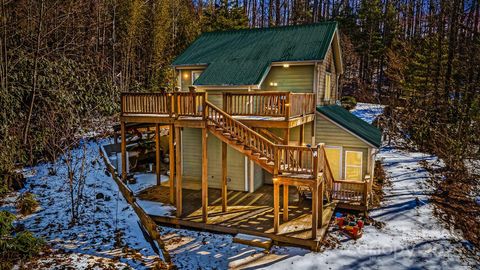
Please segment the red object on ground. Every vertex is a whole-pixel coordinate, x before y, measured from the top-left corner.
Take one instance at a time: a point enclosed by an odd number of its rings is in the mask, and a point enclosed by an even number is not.
[[[360,229],[364,227],[364,224],[362,220],[358,220],[357,223],[357,225]]]

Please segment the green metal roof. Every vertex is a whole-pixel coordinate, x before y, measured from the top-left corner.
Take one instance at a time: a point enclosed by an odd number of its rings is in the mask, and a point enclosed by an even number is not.
[[[196,85],[258,85],[272,62],[301,61],[323,60],[329,47],[337,27],[337,22],[323,22],[308,25],[267,28],[247,29],[204,33],[198,38],[180,55],[173,61],[173,66],[207,65],[206,69],[194,83]]]
[[[381,146],[381,131],[377,128],[354,115],[347,110],[340,106],[336,105],[329,105],[327,106],[317,106],[317,111],[336,123],[348,130],[377,148]]]

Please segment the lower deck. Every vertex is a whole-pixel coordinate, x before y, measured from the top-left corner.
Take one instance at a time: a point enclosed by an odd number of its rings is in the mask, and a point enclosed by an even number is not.
[[[295,188],[289,188],[289,202],[288,221],[281,222],[278,234],[273,233],[273,185],[264,185],[254,192],[228,191],[228,207],[226,212],[222,212],[221,189],[208,188],[208,220],[206,224],[202,220],[202,199],[200,190],[190,189],[183,189],[183,210],[180,218],[174,217],[174,213],[170,216],[151,216],[158,223],[175,225],[224,233],[235,234],[239,233],[248,234],[270,238],[279,243],[302,246],[317,250],[328,229],[329,224],[333,211],[334,205],[327,206],[323,211],[322,224],[318,226],[316,239],[312,239],[312,225],[311,200],[301,197]],[[149,188],[139,194],[140,199],[160,202],[164,204],[169,204],[169,188],[163,185]],[[282,215],[280,220],[284,220]]]

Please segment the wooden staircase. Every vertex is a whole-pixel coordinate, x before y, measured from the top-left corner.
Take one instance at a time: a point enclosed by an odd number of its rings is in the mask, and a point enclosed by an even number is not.
[[[205,116],[209,131],[219,139],[246,156],[267,171],[273,174],[275,166],[276,145],[269,140],[231,116],[224,111],[207,101],[205,111]]]

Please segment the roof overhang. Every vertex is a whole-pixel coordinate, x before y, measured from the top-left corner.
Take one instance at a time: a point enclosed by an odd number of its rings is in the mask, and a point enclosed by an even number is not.
[[[346,132],[357,138],[372,148],[377,149],[379,148],[366,140],[360,136],[351,131],[347,129],[330,118],[322,113],[318,111],[316,111],[316,114],[320,115],[323,118],[336,126],[340,128]]]

